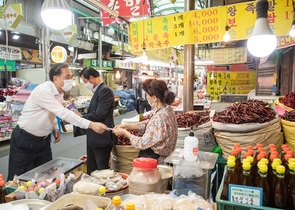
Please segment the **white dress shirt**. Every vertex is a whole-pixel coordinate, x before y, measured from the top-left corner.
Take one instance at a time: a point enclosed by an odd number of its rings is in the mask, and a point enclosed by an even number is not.
[[[59,94],[55,86],[50,80],[37,86],[32,92],[26,102],[23,109],[22,114],[19,118],[18,123],[19,127],[32,134],[40,137],[45,136],[51,133],[55,126],[56,116],[57,116],[63,120],[74,125],[85,129],[89,127],[90,121],[80,117],[73,112],[64,107],[61,103],[62,102],[63,94]]]

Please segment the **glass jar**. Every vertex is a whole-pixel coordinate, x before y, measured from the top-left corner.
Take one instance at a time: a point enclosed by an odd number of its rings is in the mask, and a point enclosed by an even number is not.
[[[139,195],[144,194],[149,192],[162,193],[161,184],[161,173],[158,171],[157,166],[157,160],[152,158],[137,158],[133,160],[133,168],[128,178],[129,188],[129,193],[132,194]]]

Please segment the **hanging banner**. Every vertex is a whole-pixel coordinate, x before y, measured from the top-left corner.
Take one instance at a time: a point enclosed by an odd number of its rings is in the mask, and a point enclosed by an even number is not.
[[[245,63],[247,60],[247,48],[245,47],[240,47],[236,48],[228,48],[218,49],[202,50],[196,51],[196,54],[203,58],[208,58],[214,61],[214,65],[227,64],[241,63]]]
[[[249,38],[253,30],[256,19],[256,13],[255,9],[256,5],[255,1],[249,2],[225,6],[219,7],[214,7],[205,9],[179,13],[173,15],[165,16],[132,22],[129,28],[129,41],[133,52],[142,50],[144,42],[147,50],[158,49],[187,44],[197,44],[217,42],[223,41],[223,36],[225,32],[225,27],[227,24],[230,28],[229,33],[231,37],[231,40],[241,40]],[[269,0],[268,21],[272,30],[276,36],[283,36],[288,34],[293,21],[293,11],[292,0]]]
[[[22,60],[22,58],[21,49],[17,47],[12,47],[10,46],[6,48],[6,46],[4,45],[0,45],[0,57],[1,59],[5,59],[5,58],[9,60]]]
[[[111,0],[90,0],[88,1],[94,3],[95,5],[98,1],[99,2],[105,5],[117,13],[122,17],[127,20],[141,16],[147,15],[151,12],[149,12],[150,4],[149,6],[149,1],[145,0],[115,0],[117,1]],[[115,17],[112,16],[108,13],[102,9],[101,8],[102,25],[105,26],[117,22]]]
[[[65,38],[67,42],[71,42],[76,38],[77,34],[77,25],[69,25],[71,26],[67,26],[64,30],[63,28],[61,35]]]

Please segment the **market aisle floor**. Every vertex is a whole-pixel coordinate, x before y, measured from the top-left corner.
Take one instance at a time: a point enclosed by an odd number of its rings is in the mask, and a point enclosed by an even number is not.
[[[80,157],[81,155],[86,154],[86,143],[85,136],[82,136],[74,138],[72,133],[63,133],[61,137],[61,141],[60,142],[56,144],[52,144],[53,156],[53,158],[62,157],[70,158],[74,158],[75,159]],[[3,175],[5,180],[6,180],[8,167],[8,157],[10,145],[9,147],[9,141],[1,141],[0,144],[0,171]],[[116,125],[121,123],[122,119],[129,118],[131,118],[137,115],[137,111],[132,111],[130,112],[126,112],[128,113],[115,117],[114,120]]]

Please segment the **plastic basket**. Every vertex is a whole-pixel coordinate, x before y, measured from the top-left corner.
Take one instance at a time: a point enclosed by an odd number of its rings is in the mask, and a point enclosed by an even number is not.
[[[225,175],[227,171],[227,166],[225,166],[222,181],[218,190],[216,197],[217,209],[220,210],[280,210],[277,208],[273,208],[265,206],[248,205],[234,202],[226,201],[221,199],[221,195],[223,190],[224,180]]]

